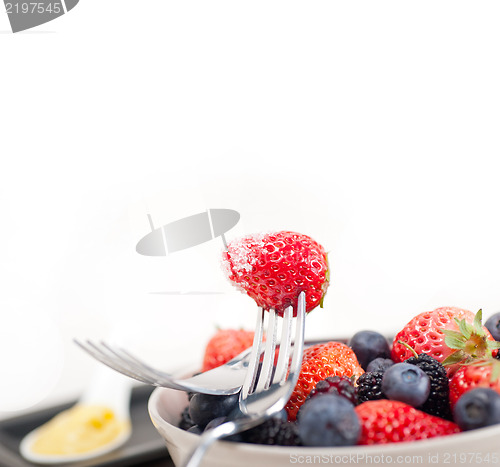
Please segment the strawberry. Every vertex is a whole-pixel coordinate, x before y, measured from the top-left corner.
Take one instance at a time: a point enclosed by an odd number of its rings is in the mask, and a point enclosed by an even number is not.
[[[478,387],[488,387],[500,393],[500,361],[496,359],[490,359],[475,362],[471,364],[462,366],[454,375],[451,379],[449,384],[450,394],[450,403],[453,408],[458,400],[465,392]]]
[[[219,329],[216,333],[209,341],[206,346],[203,361],[202,372],[209,370],[224,364],[248,348],[252,346],[253,342],[254,332],[250,331],[230,329]]]
[[[447,367],[447,373],[450,378],[459,367],[459,363],[463,364],[478,358],[485,358],[496,355],[500,344],[494,341],[489,331],[481,325],[482,313],[480,309],[476,315],[469,311],[454,307],[442,307],[431,311],[418,314],[395,336],[392,349],[392,359],[396,362],[401,362],[409,358],[413,355],[411,350],[404,345],[405,343],[415,350],[417,354],[424,353],[433,357]]]
[[[357,444],[366,445],[408,441],[412,441],[447,435],[460,432],[460,428],[454,423],[423,412],[405,403],[397,401],[383,399],[364,402],[357,406],[355,410],[361,422],[362,428],[361,438]]]
[[[318,305],[322,306],[323,301],[329,282],[329,272],[327,255],[323,247],[313,239],[305,235],[287,231],[280,231],[271,233],[252,235],[230,242],[223,254],[223,265],[230,281],[256,301],[258,306],[268,310],[275,309],[280,315],[289,305],[296,309],[298,296],[303,290],[306,295],[306,312],[310,311]]]
[[[342,343],[332,341],[327,343],[317,344],[305,349],[303,353],[303,360],[297,384],[288,402],[285,407],[288,414],[288,419],[292,421],[296,419],[297,413],[300,407],[305,401],[310,392],[313,390],[318,382],[330,376],[344,376],[349,377],[353,376],[358,377],[364,372],[351,348]]]

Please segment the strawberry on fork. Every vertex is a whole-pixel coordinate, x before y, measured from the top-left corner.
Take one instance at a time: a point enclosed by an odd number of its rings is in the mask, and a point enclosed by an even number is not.
[[[329,270],[327,254],[322,246],[310,237],[294,232],[284,231],[251,235],[230,242],[227,246],[227,250],[223,252],[223,265],[230,281],[241,290],[255,300],[258,306],[266,310],[273,309],[280,315],[289,306],[297,307],[297,300],[300,292],[304,291],[306,295],[306,312],[310,311],[317,306],[322,306],[324,297],[329,284]]]

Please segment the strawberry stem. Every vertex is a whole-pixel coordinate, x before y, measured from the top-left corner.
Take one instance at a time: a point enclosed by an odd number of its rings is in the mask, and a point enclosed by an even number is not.
[[[418,358],[418,355],[414,349],[408,344],[407,343],[400,340],[398,340],[398,343],[402,345],[412,352],[415,357]]]

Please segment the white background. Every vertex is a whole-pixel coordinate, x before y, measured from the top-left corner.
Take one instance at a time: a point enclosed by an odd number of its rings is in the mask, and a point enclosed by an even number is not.
[[[136,255],[135,243],[150,230],[146,214],[151,213],[157,226],[213,207],[233,208],[241,212],[241,221],[228,237],[272,229],[293,229],[313,236],[329,250],[333,281],[322,309],[308,316],[308,336],[348,335],[365,327],[389,333],[399,330],[414,314],[445,305],[484,310],[486,316],[500,310],[499,181],[500,35],[498,2],[426,1],[288,2],[84,0],[62,18],[25,33],[11,34],[6,15],[0,13],[0,358],[3,380],[0,384],[0,415],[8,416],[79,395],[96,365],[72,343],[73,338],[118,336],[129,347],[169,369],[201,358],[202,347],[217,325],[253,327],[255,305],[225,282],[218,264],[222,244],[218,240],[161,259]]]

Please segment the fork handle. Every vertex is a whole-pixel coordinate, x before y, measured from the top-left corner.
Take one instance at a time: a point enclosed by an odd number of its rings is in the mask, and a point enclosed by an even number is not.
[[[200,437],[200,441],[195,449],[192,451],[183,465],[183,467],[197,467],[199,466],[204,455],[211,445],[216,441],[222,438],[232,435],[238,431],[238,426],[234,421],[229,421],[204,432]]]
[[[199,443],[195,449],[189,455],[182,465],[182,467],[198,467],[205,453],[214,442],[223,438],[252,428],[262,423],[263,419],[262,417],[241,417],[243,418],[238,418],[233,421],[229,421],[204,432],[201,434]]]

